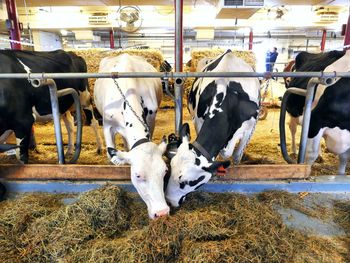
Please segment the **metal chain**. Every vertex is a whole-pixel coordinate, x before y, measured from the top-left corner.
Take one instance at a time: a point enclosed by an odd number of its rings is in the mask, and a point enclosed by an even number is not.
[[[239,158],[238,159],[239,161],[238,164],[242,158],[244,151],[251,139],[252,135],[253,135],[256,128],[256,127],[259,117],[262,107],[262,105],[267,94],[268,88],[270,83],[270,79],[267,79],[265,83],[265,87],[261,89],[263,89],[265,88],[263,96],[260,97],[260,105],[258,110],[258,114],[255,122],[251,132],[245,144],[242,149],[238,154]]]
[[[150,135],[150,129],[147,123],[140,117],[137,114],[128,101],[126,97],[122,91],[116,80],[117,79],[113,79],[114,82],[123,99],[126,104],[130,109],[135,116],[145,128],[148,134]]]

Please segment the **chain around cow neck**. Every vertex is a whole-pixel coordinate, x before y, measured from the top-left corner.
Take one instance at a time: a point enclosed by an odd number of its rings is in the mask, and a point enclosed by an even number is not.
[[[148,135],[150,135],[150,130],[148,125],[142,118],[138,116],[136,112],[132,107],[128,101],[125,95],[122,91],[116,80],[117,79],[113,79],[114,82],[123,99],[126,104],[130,109],[134,115],[145,128]]]

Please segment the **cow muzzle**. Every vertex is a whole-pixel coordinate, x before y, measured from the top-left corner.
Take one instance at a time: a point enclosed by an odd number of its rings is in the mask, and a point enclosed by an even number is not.
[[[169,206],[168,208],[160,210],[161,211],[158,211],[155,213],[153,218],[155,219],[156,218],[163,217],[169,215],[170,210]]]

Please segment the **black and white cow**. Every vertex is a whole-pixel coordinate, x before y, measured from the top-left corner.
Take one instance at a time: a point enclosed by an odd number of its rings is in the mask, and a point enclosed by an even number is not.
[[[167,171],[167,167],[162,157],[166,149],[166,142],[164,141],[158,146],[151,140],[155,124],[156,113],[162,97],[162,87],[160,79],[148,78],[144,79],[140,78],[122,78],[117,80],[109,79],[98,79],[95,84],[94,93],[95,104],[98,110],[103,117],[103,126],[105,141],[107,149],[107,154],[112,163],[118,165],[126,163],[131,164],[131,180],[141,197],[147,205],[149,217],[154,218],[169,214],[169,208],[165,200],[163,186],[163,179]],[[156,72],[153,66],[140,57],[123,54],[116,57],[108,57],[101,60],[99,72]],[[116,134],[120,134],[124,141],[124,146],[128,151],[120,151],[115,149],[115,138]],[[125,100],[121,94],[121,91],[125,96]]]
[[[350,78],[337,78],[337,81],[331,86],[318,85],[313,99],[306,154],[306,163],[313,164],[319,154],[320,139],[324,138],[329,151],[335,154],[339,155],[340,162],[338,172],[340,174],[345,174],[346,167],[350,154]],[[325,53],[317,54],[313,54],[308,57],[305,51],[302,55],[302,63],[296,56],[296,71],[317,71],[332,72],[337,71],[339,72],[350,71],[350,52],[338,51],[331,51]],[[287,102],[287,112],[292,115],[290,127],[292,134],[292,139],[295,134],[297,125],[302,123],[302,117],[305,101],[305,97],[291,94]],[[310,78],[292,78],[289,87],[306,88]]]
[[[239,163],[242,151],[247,144],[256,124],[259,108],[259,93],[260,87],[258,79],[254,78],[236,78],[199,78],[195,80],[189,94],[188,101],[188,107],[195,125],[197,137],[194,142],[190,143],[188,134],[181,130],[182,142],[178,149],[177,154],[171,159],[171,175],[166,190],[166,199],[173,206],[177,206],[181,204],[187,194],[197,189],[202,185],[208,182],[212,175],[221,164],[225,167],[229,166],[230,161],[214,161],[219,153],[224,158],[228,158],[232,156],[235,163]],[[241,59],[234,56],[232,52],[229,50],[215,59],[209,60],[204,60],[200,64],[205,66],[200,71],[207,72],[253,72],[253,68]]]
[[[20,161],[28,163],[28,149],[29,141],[32,125],[35,120],[40,121],[52,120],[50,97],[48,87],[35,88],[25,79],[0,79],[0,127],[1,141],[5,140],[8,135],[8,129],[14,131],[17,141],[20,146],[19,157]],[[0,73],[39,73],[44,72],[48,73],[85,72],[87,68],[84,60],[72,52],[67,52],[60,50],[49,52],[40,52],[9,50],[0,50],[0,59],[2,63],[0,67]],[[92,108],[88,87],[87,79],[56,79],[57,89],[72,88],[79,92],[83,107],[88,108]],[[74,101],[72,95],[68,95],[59,98],[59,107],[69,135],[69,144],[68,153],[72,151],[73,145],[72,135],[74,126],[73,119],[69,113],[65,114],[71,107]],[[96,119],[93,126],[96,135],[98,135],[97,127],[98,125]],[[97,138],[99,150],[101,147],[101,140]]]

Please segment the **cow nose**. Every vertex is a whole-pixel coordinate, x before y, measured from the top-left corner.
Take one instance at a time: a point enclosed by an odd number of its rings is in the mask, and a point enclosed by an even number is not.
[[[156,212],[154,217],[156,218],[165,216],[169,215],[169,208],[165,208],[167,209],[159,210],[161,211]]]

